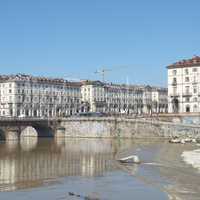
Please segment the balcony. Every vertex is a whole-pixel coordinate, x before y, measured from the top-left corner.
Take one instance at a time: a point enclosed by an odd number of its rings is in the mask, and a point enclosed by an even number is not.
[[[174,86],[178,85],[177,84],[177,81],[173,81],[172,84]]]
[[[198,83],[197,81],[193,81],[192,84],[194,85]]]
[[[172,93],[171,92],[170,97],[176,97],[181,96],[177,93]]]
[[[184,92],[183,95],[184,97],[191,96],[192,96],[192,93],[190,92]]]

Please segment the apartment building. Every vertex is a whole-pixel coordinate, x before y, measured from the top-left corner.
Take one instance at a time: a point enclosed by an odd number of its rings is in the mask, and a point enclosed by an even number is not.
[[[54,79],[42,77],[37,77],[21,74],[17,74],[19,75],[0,76],[0,116],[15,116],[38,117],[49,117],[64,116],[71,115],[83,110],[81,103],[81,96],[80,87],[81,87],[80,83],[74,82],[69,82],[65,80],[61,79]]]
[[[88,104],[88,110],[92,112],[104,112],[112,114],[150,114],[154,113],[167,112],[167,108],[168,104],[167,99],[168,98],[167,93],[167,88],[152,87],[148,86],[127,85],[121,84],[123,85],[108,83],[103,83],[99,81],[83,81],[81,87],[82,101]]]
[[[152,96],[152,103],[151,101],[152,109],[152,113],[167,113],[168,111],[168,92],[167,88],[155,87],[153,87],[152,90],[151,94]]]
[[[162,112],[166,112],[167,104],[167,90],[163,88],[145,86],[105,83],[98,81],[91,81],[87,80],[78,82],[72,82],[62,79],[39,77],[21,74],[15,75],[4,75],[0,76],[0,116],[27,117],[61,117],[73,115],[80,112],[102,112],[112,114],[149,114]]]
[[[168,71],[168,103],[169,113],[183,113],[196,112],[200,112],[200,59],[199,55],[187,60],[182,60],[170,65],[167,67]]]

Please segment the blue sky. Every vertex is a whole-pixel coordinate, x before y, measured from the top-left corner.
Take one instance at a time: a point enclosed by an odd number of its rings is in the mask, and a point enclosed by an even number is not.
[[[93,72],[102,67],[113,69],[106,74],[106,80],[114,82],[125,82],[128,76],[129,83],[140,84],[148,84],[165,86],[167,81],[167,75],[166,66],[180,59],[192,57],[194,55],[200,55],[200,0],[139,0],[0,0],[0,74],[20,73],[18,72],[36,75],[79,78],[100,79],[100,76]]]

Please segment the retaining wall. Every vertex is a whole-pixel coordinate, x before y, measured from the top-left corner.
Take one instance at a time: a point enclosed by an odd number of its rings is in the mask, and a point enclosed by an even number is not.
[[[168,122],[164,122],[152,120],[135,119],[113,118],[71,118],[67,119],[63,119],[61,124],[65,129],[64,137],[79,137],[110,138],[114,137],[129,138],[155,138],[162,137],[169,138],[173,136],[185,136],[200,137],[200,126],[196,125],[189,125],[185,124]]]

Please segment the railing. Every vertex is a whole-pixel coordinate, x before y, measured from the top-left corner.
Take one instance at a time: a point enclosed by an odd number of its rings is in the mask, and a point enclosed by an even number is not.
[[[62,119],[60,118],[47,118],[33,117],[22,117],[24,118],[20,117],[15,117],[3,116],[5,117],[1,116],[0,117],[0,121],[52,121]]]

